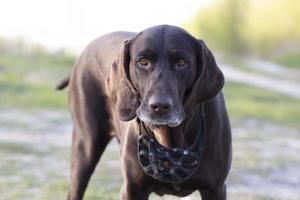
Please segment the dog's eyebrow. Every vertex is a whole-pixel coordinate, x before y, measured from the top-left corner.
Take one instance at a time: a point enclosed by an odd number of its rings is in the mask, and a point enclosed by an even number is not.
[[[172,49],[169,51],[169,55],[172,57],[176,57],[176,58],[180,57],[187,58],[191,58],[190,54],[187,52],[183,50],[176,49]]]
[[[157,54],[155,50],[147,48],[148,49],[144,49],[138,52],[137,55],[137,59],[142,58],[140,57],[145,57],[149,59],[153,59],[153,61],[156,57],[157,59]]]
[[[175,54],[176,56],[176,54],[180,55],[181,54],[185,55],[189,55],[189,52],[179,49],[170,49],[169,52],[171,54]]]
[[[155,50],[148,48],[146,49],[144,49],[138,52],[137,55],[140,56],[152,57],[156,55],[156,54]]]

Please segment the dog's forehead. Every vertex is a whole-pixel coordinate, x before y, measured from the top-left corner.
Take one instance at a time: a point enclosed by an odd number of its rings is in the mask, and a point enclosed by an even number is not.
[[[175,49],[180,49],[190,51],[194,50],[194,46],[196,39],[192,37],[189,33],[182,29],[177,27],[171,26],[157,26],[145,30],[137,35],[132,45],[133,45],[133,50],[136,51],[147,48],[150,49],[154,49],[154,50],[162,48]]]

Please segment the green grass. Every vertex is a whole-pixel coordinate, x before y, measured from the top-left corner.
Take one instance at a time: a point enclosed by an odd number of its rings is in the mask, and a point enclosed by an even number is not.
[[[281,65],[291,68],[295,69],[300,70],[300,52],[297,52],[293,53],[289,53],[273,58],[274,62],[275,62]]]
[[[9,143],[1,142],[0,149],[1,147],[1,153],[5,153],[22,154],[34,154],[42,157],[44,154],[44,152],[39,151],[39,152],[27,144],[23,144]]]
[[[55,92],[54,88],[57,82],[69,73],[75,59],[75,58],[69,55],[50,54],[34,55],[18,55],[4,54],[0,56],[0,93],[1,97],[0,108],[67,108],[67,95],[63,92]]]
[[[266,90],[241,84],[227,83],[225,87],[224,91],[229,112],[230,116],[234,119],[252,118],[256,118],[283,124],[300,129],[299,118],[300,120],[300,100],[299,100]]]

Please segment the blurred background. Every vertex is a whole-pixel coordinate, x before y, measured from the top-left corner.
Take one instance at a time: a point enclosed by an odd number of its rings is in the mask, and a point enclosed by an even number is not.
[[[70,72],[75,59],[90,41],[105,33],[121,30],[138,32],[150,26],[161,24],[170,24],[182,27],[191,32],[195,37],[202,38],[213,52],[226,78],[224,91],[232,125],[234,155],[231,171],[227,180],[229,200],[300,200],[300,36],[300,0],[163,0],[125,0],[96,1],[88,0],[28,0],[24,1],[12,0],[1,2],[0,13],[0,200],[52,200],[65,199],[69,182],[69,170],[71,131],[72,127],[67,104],[67,91],[59,92],[54,91],[55,84]],[[108,148],[91,180],[85,199],[117,200],[121,185],[121,178],[119,166],[119,148],[114,140]],[[196,191],[193,195],[183,198],[151,195],[151,199],[179,199],[186,200],[201,199]]]

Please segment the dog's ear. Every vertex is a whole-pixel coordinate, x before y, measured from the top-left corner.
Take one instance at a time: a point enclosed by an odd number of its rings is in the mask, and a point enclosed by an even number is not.
[[[198,40],[197,65],[197,76],[193,87],[187,103],[191,105],[191,103],[203,102],[207,102],[211,100],[220,92],[223,87],[224,83],[224,78],[223,74],[220,69],[217,65],[215,59],[213,55],[202,40]]]
[[[123,44],[119,52],[116,60],[113,64],[113,69],[111,73],[110,79],[113,79],[114,83],[113,84],[114,86],[112,90],[113,101],[116,103],[117,108],[117,112],[120,120],[124,121],[128,121],[132,119],[136,116],[136,110],[139,105],[138,92],[134,88],[130,78],[129,68],[130,64],[130,50],[129,52],[131,41],[127,39]]]

